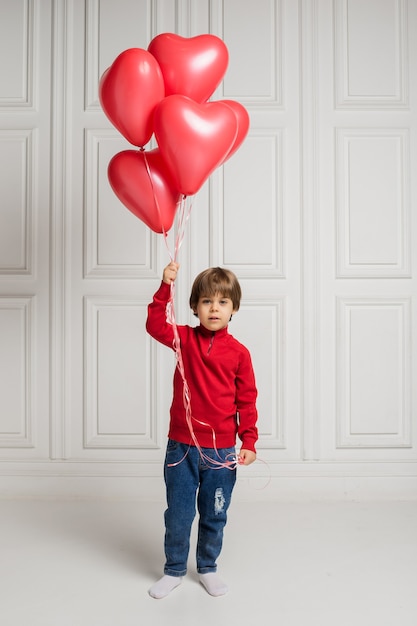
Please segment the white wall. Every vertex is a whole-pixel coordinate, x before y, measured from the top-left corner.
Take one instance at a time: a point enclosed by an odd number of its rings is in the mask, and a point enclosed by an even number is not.
[[[251,113],[251,132],[242,147],[196,194],[183,247],[176,305],[178,322],[189,322],[188,295],[194,274],[209,265],[225,265],[239,274],[245,299],[229,330],[251,348],[258,380],[260,421],[259,463],[240,472],[238,498],[291,498],[413,498],[417,495],[416,396],[416,267],[417,222],[415,218],[417,155],[417,0],[177,0],[0,0],[0,335],[0,485],[2,495],[50,495],[163,497],[161,474],[170,399],[173,358],[169,351],[151,341],[144,329],[146,309],[169,257],[163,241],[120,205],[109,186],[105,169],[111,156],[128,145],[107,120],[98,102],[98,80],[120,51],[132,47],[146,48],[156,33],[174,32],[187,37],[211,31],[225,40],[231,63],[214,99],[238,99]]]

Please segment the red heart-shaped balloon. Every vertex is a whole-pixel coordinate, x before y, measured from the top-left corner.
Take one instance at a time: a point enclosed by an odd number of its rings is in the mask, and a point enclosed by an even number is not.
[[[131,48],[121,53],[103,74],[99,84],[99,97],[103,110],[112,123],[132,145],[143,147],[150,139],[153,132],[153,115],[156,105],[163,99],[165,92],[163,77],[159,65],[154,56],[147,51],[139,48]]]
[[[237,134],[237,118],[231,107],[221,102],[214,102],[199,104],[187,97],[179,95],[171,95],[162,100],[155,111],[154,126],[155,135],[162,155],[172,175],[175,185],[180,192],[186,196],[195,194],[212,172],[221,164],[233,145]]]
[[[176,94],[184,95],[200,103],[205,102],[213,93],[221,81],[227,69],[229,58],[227,47],[219,37],[209,34],[204,34],[189,38],[185,38],[172,33],[164,33],[157,36],[149,43],[148,50],[157,60],[161,68],[164,80],[166,96]]]
[[[243,142],[247,135],[249,130],[250,122],[250,118],[248,112],[244,106],[237,101],[229,100],[221,100],[219,101],[230,106],[236,115],[237,121],[238,131],[234,142],[230,150],[226,156],[223,162],[229,159],[237,150]]]
[[[143,221],[149,228],[158,233],[168,232],[172,225],[174,220],[180,195],[175,186],[158,148],[149,152],[128,150],[117,153],[111,160],[108,166],[108,179],[113,190],[122,203],[137,217]]]

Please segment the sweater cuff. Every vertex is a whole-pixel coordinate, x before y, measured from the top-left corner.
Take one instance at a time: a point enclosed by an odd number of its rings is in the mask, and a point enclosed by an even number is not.
[[[159,288],[154,295],[154,300],[155,298],[159,300],[168,301],[170,297],[171,291],[171,285],[167,283],[166,283],[162,280]]]
[[[254,452],[256,455],[255,441],[245,440],[246,441],[242,441],[242,443],[240,447],[242,449],[248,450]]]

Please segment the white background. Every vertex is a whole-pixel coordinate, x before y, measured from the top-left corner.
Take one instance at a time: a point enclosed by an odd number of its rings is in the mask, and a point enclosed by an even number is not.
[[[106,119],[98,100],[98,79],[121,51],[131,47],[145,48],[158,33],[174,32],[187,37],[209,32],[223,38],[231,59],[224,80],[211,99],[236,99],[248,109],[252,124],[246,141],[225,166],[217,170],[195,197],[181,254],[176,306],[178,323],[192,322],[187,298],[193,277],[206,266],[221,265],[236,271],[243,289],[243,303],[229,330],[252,351],[259,391],[259,461],[241,475],[241,494],[258,480],[262,498],[318,493],[323,497],[399,496],[409,498],[416,495],[416,248],[417,94],[417,0],[97,0],[0,0],[0,483],[4,494],[99,494],[159,495],[174,363],[171,351],[156,345],[145,332],[146,309],[169,259],[164,242],[120,204],[108,185],[106,167],[112,155],[130,146]]]

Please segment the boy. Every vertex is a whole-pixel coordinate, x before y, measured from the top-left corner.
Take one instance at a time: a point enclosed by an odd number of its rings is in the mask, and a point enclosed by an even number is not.
[[[165,551],[166,559],[163,577],[150,588],[149,593],[154,598],[163,598],[179,585],[186,572],[192,522],[195,516],[196,493],[199,518],[197,549],[197,569],[200,581],[210,595],[217,596],[227,594],[228,588],[218,576],[216,561],[222,548],[223,532],[236,476],[236,463],[248,465],[256,459],[255,444],[258,438],[256,401],[257,390],[249,351],[228,333],[228,323],[240,307],[241,291],[237,278],[231,271],[220,268],[211,268],[200,273],[193,283],[189,305],[200,322],[199,327],[177,326],[184,375],[177,366],[174,375],[174,387],[164,471],[168,507],[165,512]],[[176,279],[179,265],[172,261],[164,270],[161,285],[148,308],[147,330],[151,336],[168,347],[175,349],[173,327],[166,319],[166,310],[171,294],[171,285]],[[187,420],[185,382],[188,388],[191,420]],[[242,442],[237,462],[235,450],[236,433]]]

